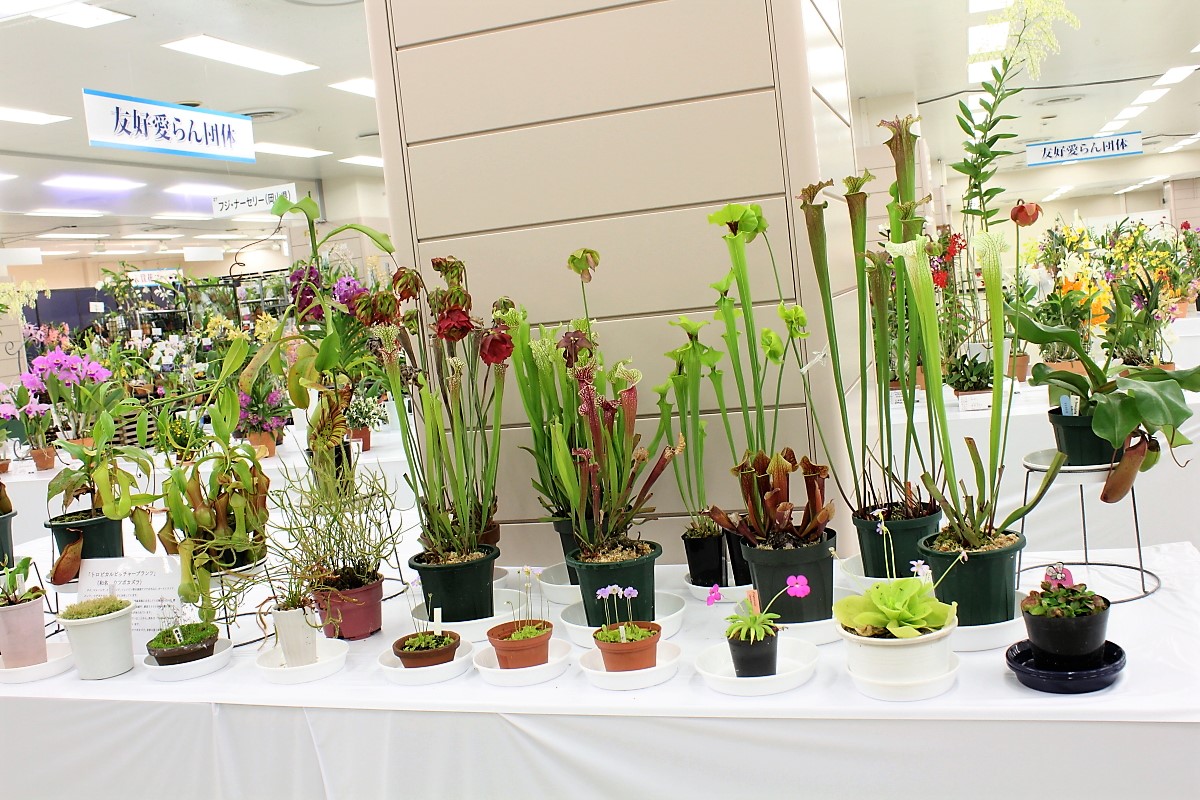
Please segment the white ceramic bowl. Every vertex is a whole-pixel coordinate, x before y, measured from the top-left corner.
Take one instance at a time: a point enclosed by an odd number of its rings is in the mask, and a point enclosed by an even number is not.
[[[318,636],[316,640],[317,661],[312,664],[296,667],[289,667],[285,665],[282,648],[276,647],[259,655],[255,662],[259,671],[268,682],[286,685],[305,683],[321,679],[336,673],[344,666],[349,649],[349,642],[342,640],[325,638]]]
[[[718,604],[728,604],[737,603],[745,599],[746,591],[753,588],[752,584],[738,586],[720,587],[721,600],[714,601]],[[707,602],[711,586],[699,586],[692,584],[689,573],[684,575],[683,582],[686,589],[693,597],[702,602]]]
[[[814,674],[818,658],[818,649],[808,641],[780,639],[779,646],[777,673],[772,676],[741,678],[736,676],[727,642],[722,642],[707,649],[695,660],[696,669],[710,689],[725,694],[737,696],[763,696],[789,691],[807,682]]]
[[[512,573],[506,568],[496,566],[493,570],[493,589],[505,589],[510,588],[510,581],[512,577]]]
[[[490,684],[497,686],[516,687],[536,685],[556,678],[563,674],[570,665],[569,655],[571,651],[571,645],[560,639],[552,639],[549,646],[549,659],[545,664],[515,669],[503,669],[499,667],[493,648],[486,646],[479,649],[473,657],[473,663],[483,679]]]
[[[475,648],[471,642],[460,639],[460,643],[452,660],[442,664],[416,668],[406,668],[394,654],[390,646],[379,656],[378,661],[386,678],[397,684],[407,686],[417,686],[433,684],[449,680],[459,676],[466,672],[471,666]]]
[[[655,666],[645,669],[614,672],[607,672],[604,667],[602,653],[594,648],[581,656],[579,664],[588,682],[600,689],[619,691],[638,690],[658,685],[671,679],[678,672],[681,647],[670,642],[662,641],[657,645],[657,661]]]
[[[62,674],[73,666],[74,662],[70,644],[66,640],[57,642],[47,642],[47,661],[39,664],[16,668],[6,668],[0,655],[0,683],[16,684],[36,681]]]
[[[142,662],[152,678],[161,681],[182,681],[200,677],[214,673],[228,665],[231,661],[233,653],[232,643],[229,639],[222,637],[217,640],[212,656],[181,664],[164,666],[159,666],[152,656],[146,655]]]
[[[960,625],[951,637],[951,648],[956,652],[969,652],[993,650],[1007,647],[1026,638],[1026,630],[1018,600],[1016,601],[1014,618],[1007,621],[985,625],[967,626]]]
[[[889,701],[914,701],[928,699],[942,694],[950,689],[954,684],[960,661],[956,654],[951,653],[949,670],[944,674],[930,679],[912,682],[899,682],[864,679],[851,672],[851,676],[857,689],[863,694],[874,699]]]
[[[581,602],[581,593],[578,585],[570,583],[565,562],[560,562],[542,570],[539,576],[539,581],[543,594],[549,602],[563,605],[567,605]]]
[[[652,620],[661,626],[661,635],[664,640],[673,636],[681,630],[686,602],[681,596],[666,592],[655,592],[656,619]],[[562,626],[573,643],[585,649],[594,649],[594,643],[592,634],[599,627],[588,624],[582,600],[563,609],[561,616]]]
[[[524,606],[524,597],[521,592],[509,589],[493,589],[493,615],[482,619],[465,621],[443,622],[444,628],[455,631],[463,641],[481,642],[487,640],[487,630],[499,624],[513,620],[513,609]],[[423,601],[411,611],[414,621],[423,625],[431,623]]]

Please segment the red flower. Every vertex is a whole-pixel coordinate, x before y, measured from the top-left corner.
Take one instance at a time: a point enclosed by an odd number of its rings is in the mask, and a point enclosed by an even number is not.
[[[436,323],[436,336],[445,341],[453,343],[461,340],[474,329],[474,324],[470,317],[462,308],[452,307],[445,310]]]
[[[950,260],[954,259],[963,248],[965,242],[964,237],[960,234],[955,233],[950,236],[944,256],[945,259]]]
[[[1021,227],[1027,227],[1036,222],[1042,211],[1041,207],[1036,203],[1018,203],[1010,213],[1010,219],[1016,224]]]
[[[423,285],[419,274],[414,270],[405,267],[401,267],[393,274],[392,281],[393,290],[398,293],[398,299],[402,302],[416,298]]]
[[[1180,229],[1185,231],[1191,229],[1190,222],[1185,220],[1180,224]]]
[[[563,351],[565,363],[568,368],[575,368],[583,351],[591,354],[595,345],[585,333],[581,331],[572,330],[565,333],[560,339],[559,346]]]
[[[514,344],[512,338],[507,332],[507,325],[499,324],[484,333],[480,345],[480,358],[486,365],[495,365],[506,361],[512,354],[514,350]]]
[[[932,277],[934,285],[939,289],[945,289],[948,284],[948,270],[932,270]]]

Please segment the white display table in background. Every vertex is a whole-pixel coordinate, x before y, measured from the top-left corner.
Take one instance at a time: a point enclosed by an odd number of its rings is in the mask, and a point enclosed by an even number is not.
[[[1045,695],[1021,686],[1005,665],[1003,650],[962,654],[957,684],[941,697],[909,704],[870,700],[856,692],[845,669],[843,642],[823,645],[814,679],[790,693],[760,698],[734,698],[710,691],[692,666],[697,654],[720,642],[729,605],[710,606],[688,597],[683,631],[671,640],[683,648],[679,674],[659,687],[633,692],[605,692],[588,684],[575,663],[557,680],[527,688],[494,688],[473,672],[443,684],[410,689],[387,682],[375,658],[411,626],[404,597],[385,603],[383,633],[352,645],[345,669],[321,682],[295,686],[268,685],[254,668],[255,647],[238,648],[231,666],[213,675],[179,684],[153,682],[143,667],[107,681],[81,682],[74,671],[39,683],[0,686],[0,748],[5,796],[53,798],[151,796],[306,800],[310,798],[536,798],[949,797],[1007,798],[1044,793],[1049,782],[1070,787],[1071,796],[1094,798],[1192,798],[1200,779],[1200,762],[1191,755],[1200,740],[1200,645],[1195,628],[1200,615],[1200,552],[1188,542],[1147,547],[1146,565],[1163,577],[1163,590],[1146,599],[1114,607],[1108,637],[1126,650],[1129,665],[1114,686],[1090,695]],[[684,594],[681,566],[658,567],[658,589]],[[1098,589],[1129,575],[1076,574]],[[1109,561],[1129,561],[1130,551],[1103,552]],[[1070,558],[1078,553],[1040,553],[1029,559]],[[1063,764],[1087,765],[1060,775]]]

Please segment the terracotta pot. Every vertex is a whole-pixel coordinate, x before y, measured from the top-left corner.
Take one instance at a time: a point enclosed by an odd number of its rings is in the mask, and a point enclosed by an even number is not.
[[[1076,360],[1069,361],[1049,362],[1045,362],[1046,366],[1052,370],[1062,370],[1085,376],[1087,373],[1082,361]]]
[[[70,443],[86,447],[92,447],[94,444],[94,437],[82,437],[66,440]]]
[[[606,672],[630,671],[650,668],[656,665],[658,644],[661,639],[661,628],[657,623],[637,621],[631,625],[656,632],[654,636],[634,642],[606,642],[594,638],[596,646],[601,652]]]
[[[49,470],[55,467],[56,450],[51,447],[30,450],[30,454],[38,471]]]
[[[250,444],[256,448],[264,448],[266,452],[266,457],[274,457],[276,452],[276,445],[273,434],[269,432],[251,432],[246,437]]]
[[[364,639],[381,630],[383,581],[381,577],[374,582],[359,588],[342,591],[324,590],[314,591],[326,637],[353,640]]]
[[[1176,319],[1182,319],[1188,316],[1190,309],[1187,304],[1178,304],[1173,310],[1173,317]]]
[[[370,428],[358,428],[350,430],[350,438],[361,441],[363,453],[371,450],[371,434],[372,432]]]
[[[1149,368],[1152,366],[1156,366],[1165,371],[1175,371],[1175,362],[1163,362],[1156,365],[1141,365],[1138,369]],[[1130,369],[1125,369],[1118,372],[1118,377],[1128,377],[1131,371]]]
[[[925,390],[925,380],[923,366],[918,365],[916,369],[916,384],[919,389],[923,391]]]
[[[43,600],[39,599],[12,606],[0,606],[0,651],[3,655],[5,669],[24,667],[44,663],[47,659],[45,623],[43,612]]]
[[[1030,356],[1026,353],[1021,353],[1012,356],[1006,367],[1005,373],[1007,377],[1011,377],[1021,382],[1025,382],[1028,377],[1030,362]]]
[[[0,459],[0,474],[7,473],[9,470],[11,463],[11,459]]]
[[[494,522],[482,531],[480,538],[480,543],[494,546],[498,546],[500,539],[500,523]]]
[[[497,662],[501,669],[515,669],[535,666],[547,663],[549,656],[549,646],[553,628],[552,624],[543,620],[521,620],[522,623],[540,623],[545,629],[541,635],[529,639],[511,640],[506,637],[519,627],[517,622],[505,623],[491,628],[487,633],[489,641],[495,651]]]
[[[405,668],[417,668],[438,665],[452,661],[461,642],[459,634],[447,630],[442,633],[452,638],[452,642],[439,648],[430,650],[408,651],[403,649],[405,643],[413,637],[419,635],[416,633],[407,635],[395,641],[392,646],[393,653],[401,662]]]

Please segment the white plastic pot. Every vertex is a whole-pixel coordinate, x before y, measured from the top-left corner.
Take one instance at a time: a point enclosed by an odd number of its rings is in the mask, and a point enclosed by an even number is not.
[[[951,664],[951,635],[957,627],[957,617],[947,626],[936,632],[909,639],[880,639],[860,636],[837,625],[837,629],[847,646],[847,666],[852,675],[858,679],[896,683],[915,683],[938,679],[949,671]]]
[[[87,680],[96,680],[110,678],[130,671],[133,667],[132,614],[136,604],[132,603],[120,611],[94,618],[72,620],[58,617],[59,623],[66,629],[80,678]]]
[[[276,610],[272,612],[278,646],[281,649],[286,667],[298,667],[313,664],[317,661],[316,630],[312,625],[304,608],[284,611]]]

